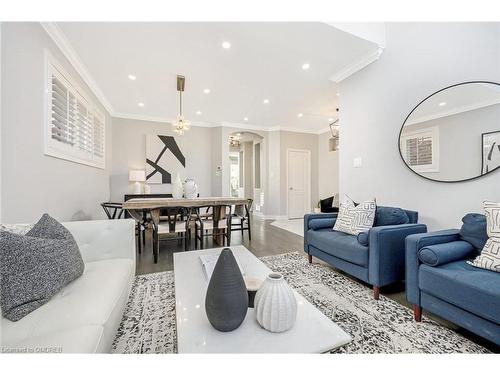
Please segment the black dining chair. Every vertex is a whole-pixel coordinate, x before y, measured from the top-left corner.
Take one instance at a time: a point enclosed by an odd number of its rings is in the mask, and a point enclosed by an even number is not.
[[[218,243],[219,245],[226,246],[230,246],[231,240],[231,229],[230,231],[231,223],[231,207],[226,205],[212,206],[210,211],[206,209],[210,207],[200,207],[193,209],[192,216],[194,217],[195,229],[194,233],[195,237],[195,249],[198,249],[198,242],[202,250],[204,247],[204,238],[211,236],[216,241],[222,237],[222,244]],[[201,214],[200,212],[209,212],[212,211],[212,215]]]
[[[253,199],[248,199],[248,204],[244,205],[234,205],[234,211],[231,212],[230,231],[240,231],[242,239],[243,240],[244,231],[248,231],[249,242],[251,239],[251,217],[250,219],[251,208],[253,203]]]

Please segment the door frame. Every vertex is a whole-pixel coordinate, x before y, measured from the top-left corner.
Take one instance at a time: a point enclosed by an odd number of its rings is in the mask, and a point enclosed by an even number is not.
[[[289,171],[290,166],[289,165],[289,156],[290,152],[304,152],[307,156],[307,162],[308,167],[307,170],[307,183],[308,189],[307,196],[308,202],[306,206],[311,213],[311,150],[303,149],[287,148],[286,151],[286,196],[287,218],[290,219],[289,212]]]

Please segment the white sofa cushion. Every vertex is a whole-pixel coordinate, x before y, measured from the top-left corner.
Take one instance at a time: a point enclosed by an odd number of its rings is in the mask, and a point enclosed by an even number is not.
[[[11,322],[2,318],[3,346],[16,346],[20,343],[28,342],[33,343],[43,339],[47,343],[51,338],[64,337],[64,331],[74,330],[79,327],[96,325],[102,328],[102,341],[99,345],[99,351],[109,351],[125,307],[135,272],[134,261],[130,259],[118,258],[85,263],[85,273],[79,278],[67,285],[46,304],[17,322]],[[87,352],[83,346],[89,344],[86,337],[82,342],[82,352]],[[81,341],[79,337],[73,336],[75,341]],[[56,340],[52,346],[60,346]],[[70,348],[77,348],[76,344]]]

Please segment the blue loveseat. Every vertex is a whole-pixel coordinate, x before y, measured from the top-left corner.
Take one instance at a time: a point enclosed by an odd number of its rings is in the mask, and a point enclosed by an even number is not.
[[[467,260],[476,256],[478,252],[470,243],[461,239],[459,230],[451,229],[425,234],[419,234],[408,236],[406,240],[406,293],[407,299],[413,306],[415,320],[420,321],[423,308],[495,343],[500,345],[500,273],[474,267],[466,263]]]
[[[375,226],[368,231],[356,236],[332,230],[338,214],[309,214],[304,216],[304,250],[308,255],[310,264],[314,256],[347,273],[372,285],[375,299],[379,298],[380,287],[396,282],[404,278],[405,262],[405,238],[411,234],[427,232],[425,224],[417,224],[418,218],[418,212],[403,210],[398,208],[378,206],[376,211]],[[401,221],[401,217],[396,216],[402,213],[405,219]],[[385,225],[393,222],[405,224]]]

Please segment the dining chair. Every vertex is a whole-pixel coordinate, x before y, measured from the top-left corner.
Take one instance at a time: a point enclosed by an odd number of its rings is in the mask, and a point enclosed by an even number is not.
[[[231,238],[230,222],[231,222],[230,206],[224,205],[219,205],[217,206],[211,206],[199,207],[193,210],[194,221],[195,225],[195,249],[198,249],[198,242],[202,250],[204,247],[204,237],[213,237],[218,244],[224,246],[230,246]],[[207,215],[206,213],[211,211],[212,215]],[[218,242],[222,238],[222,244]]]
[[[234,205],[234,211],[231,212],[230,231],[240,231],[243,240],[244,231],[248,231],[248,237],[251,242],[251,217],[250,219],[251,208],[253,203],[253,199],[248,199],[248,204]]]
[[[194,226],[194,224],[191,218],[190,210],[185,210],[184,208],[167,208],[163,210],[159,224],[156,227],[154,232],[156,236],[153,241],[157,241],[158,247],[160,241],[184,241],[184,251],[189,250],[189,245],[191,241],[191,231]]]
[[[108,202],[102,202],[101,205],[108,219],[120,219],[123,217],[124,213],[123,207],[122,203]]]

